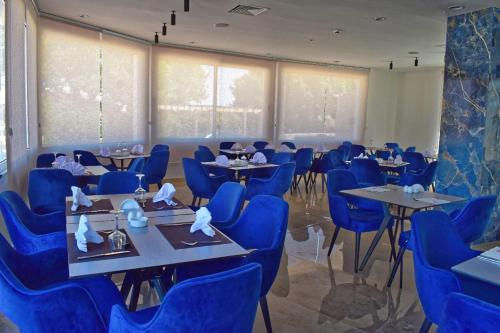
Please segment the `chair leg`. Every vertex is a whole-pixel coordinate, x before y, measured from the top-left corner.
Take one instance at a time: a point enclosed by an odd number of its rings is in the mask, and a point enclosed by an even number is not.
[[[200,196],[198,199],[198,207],[201,207],[201,203],[202,199]]]
[[[403,283],[403,273],[404,269],[403,264],[403,257],[402,257],[400,262],[400,266],[399,270],[400,274],[400,281],[399,288],[402,289]]]
[[[195,196],[193,196],[192,205],[193,206],[195,206],[196,201],[197,197]]]
[[[432,322],[426,318],[425,318],[420,328],[419,333],[427,333],[432,325]]]
[[[404,253],[406,249],[406,245],[400,247],[392,269],[390,275],[387,285],[387,287],[391,287],[393,281],[397,271],[400,265],[402,265],[403,257],[404,257]]]
[[[159,190],[160,190],[162,186],[162,182],[161,181],[157,183],[158,189]]]
[[[335,226],[335,228],[334,232],[328,252],[328,256],[330,256],[334,246],[334,244],[339,233],[341,227]]]
[[[355,268],[355,273],[358,273],[359,260],[359,256],[361,239],[361,234],[360,232],[356,232],[355,237]]]
[[[123,299],[126,300],[129,294],[132,287],[133,283],[132,279],[129,274],[126,274],[120,290],[120,292],[122,296]]]
[[[272,327],[271,322],[268,305],[267,301],[266,296],[262,296],[260,300],[260,304],[264,320],[267,332],[268,333],[272,333]]]
[[[322,185],[322,193],[326,192],[325,191],[325,185],[326,183],[325,174],[322,173],[321,175]]]

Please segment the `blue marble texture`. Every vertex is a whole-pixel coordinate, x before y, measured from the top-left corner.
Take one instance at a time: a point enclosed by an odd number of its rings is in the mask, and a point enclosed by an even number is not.
[[[490,8],[448,18],[444,86],[437,178],[437,191],[469,198],[487,194],[499,194],[500,170],[499,171],[500,143],[499,115],[500,111],[500,8]],[[499,229],[500,221],[499,201],[498,199],[493,215],[482,241],[500,239]]]

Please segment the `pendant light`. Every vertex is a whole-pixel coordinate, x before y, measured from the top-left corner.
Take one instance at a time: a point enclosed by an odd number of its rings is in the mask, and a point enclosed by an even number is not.
[[[175,10],[173,10],[171,14],[171,24],[172,26],[176,25],[176,17]]]
[[[418,67],[418,57],[416,57],[414,62],[414,66],[417,67]]]
[[[165,36],[167,35],[167,27],[166,23],[163,23],[162,31],[162,35]]]
[[[159,37],[158,32],[155,32],[155,38],[154,36],[155,44],[157,44],[159,43]]]
[[[184,10],[185,12],[189,12],[190,10],[190,5],[189,0],[184,0]]]
[[[393,68],[393,63],[394,62],[390,61],[389,68],[391,71]]]

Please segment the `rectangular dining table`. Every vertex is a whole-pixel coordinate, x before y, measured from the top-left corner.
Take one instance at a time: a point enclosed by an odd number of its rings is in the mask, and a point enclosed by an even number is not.
[[[109,172],[109,170],[102,166],[85,166],[85,175],[96,176],[101,176]]]
[[[465,200],[464,198],[431,192],[407,193],[403,191],[403,187],[395,185],[386,185],[373,187],[344,190],[340,191],[340,193],[361,198],[374,200],[383,203],[385,217],[383,221],[380,225],[375,236],[372,241],[360,265],[359,270],[363,270],[386,229],[389,222],[392,217],[389,206],[392,205],[417,211],[446,204]]]
[[[202,162],[202,164],[207,166],[221,168],[234,171],[235,173],[235,178],[239,180],[239,172],[242,171],[247,170],[251,170],[267,168],[274,168],[280,166],[275,164],[270,163],[262,164],[258,164],[248,163],[247,165],[243,166],[239,166],[231,165],[232,162],[233,164],[233,160],[231,160],[229,166],[225,166],[218,164],[215,162]]]
[[[146,158],[150,157],[150,156],[149,152],[145,154],[138,154],[118,155],[114,155],[112,154],[108,156],[104,156],[99,154],[95,156],[97,157],[107,159],[111,161],[114,166],[118,167],[115,161],[120,161],[120,170],[124,170],[125,169],[124,165],[124,161],[127,160],[132,160],[138,158]]]

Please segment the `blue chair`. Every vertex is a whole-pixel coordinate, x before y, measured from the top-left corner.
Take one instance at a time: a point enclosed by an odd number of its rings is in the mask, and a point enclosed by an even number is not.
[[[116,166],[112,164],[104,165],[98,161],[97,157],[91,152],[90,151],[80,150],[73,150],[74,160],[78,162],[78,160],[77,155],[81,155],[80,158],[80,163],[84,166],[102,166],[111,171],[115,171],[117,170]]]
[[[239,215],[244,203],[246,190],[244,186],[235,182],[227,182],[222,184],[209,202],[206,207],[210,212],[212,216],[211,224],[223,232],[235,222]]]
[[[259,149],[261,150],[257,150],[257,152],[261,152],[265,156],[267,161],[269,162],[272,161],[273,158],[275,154],[275,150],[273,149]]]
[[[269,144],[268,143],[267,141],[255,141],[253,144],[253,145],[257,150],[261,150],[266,148],[265,147]]]
[[[338,151],[343,161],[351,160],[350,159],[350,146],[344,145],[340,145],[336,150]]]
[[[357,181],[361,187],[376,186],[386,185],[386,179],[385,175],[381,171],[378,162],[374,160],[368,159],[354,159],[351,161],[351,165],[349,169],[354,175]]]
[[[150,156],[147,160],[143,168],[145,182],[148,186],[152,184],[157,184],[159,190],[162,185],[162,181],[166,174],[168,166],[170,151],[168,150],[159,150],[161,151],[152,152]]]
[[[399,147],[399,144],[395,142],[387,142],[385,143],[385,147],[387,147],[389,149],[394,149]]]
[[[293,159],[293,154],[288,152],[276,152],[273,156],[270,162],[271,163],[279,166],[280,165],[291,162]],[[251,175],[250,173],[251,178],[269,178],[273,176],[277,168],[275,166],[274,168],[270,167],[268,168],[260,168],[252,170]]]
[[[159,332],[252,332],[258,303],[260,295],[259,291],[262,281],[262,268],[257,264],[249,264],[244,266],[230,270],[184,281],[172,287],[163,300],[161,305],[136,312],[128,312],[125,307],[117,305],[113,307],[111,316],[109,333],[140,332],[148,333]]]
[[[407,172],[401,175],[399,180],[398,185],[403,186],[407,185],[410,186],[415,184],[419,184],[423,186],[427,190],[433,186],[438,161],[433,161],[426,166],[424,170],[419,173]]]
[[[144,166],[145,162],[145,158],[141,157],[139,158],[135,158],[130,164],[127,169],[128,172],[135,173],[142,173],[143,171]]]
[[[382,158],[384,160],[388,160],[391,155],[391,152],[387,150],[376,150],[375,154],[377,158]]]
[[[224,142],[221,142],[219,145],[219,149],[231,149],[231,147],[236,143],[233,141],[228,141]]]
[[[176,270],[178,282],[189,278],[226,270],[233,267],[250,263],[259,263],[262,267],[262,282],[260,294],[260,303],[267,331],[272,332],[271,324],[266,296],[276,277],[280,263],[288,224],[288,203],[276,197],[264,195],[259,195],[252,199],[234,224],[226,229],[226,235],[245,249],[252,249],[251,253],[244,258],[234,258],[182,266]]]
[[[198,145],[198,150],[206,150],[211,151],[211,150],[208,146],[202,145]]]
[[[194,156],[195,159],[200,162],[210,162],[215,161],[215,155],[209,150],[205,150],[204,148],[203,150],[199,150],[195,151]]]
[[[229,179],[226,175],[218,176],[210,176],[201,163],[194,159],[188,158],[184,158],[182,160],[186,183],[193,195],[192,205],[194,206],[197,198],[199,207],[202,199],[211,199],[217,191],[220,186]]]
[[[446,333],[485,332],[497,332],[500,327],[500,306],[485,302],[467,295],[453,292],[448,295],[445,299],[441,317],[441,322],[437,330],[438,333]]]
[[[352,142],[350,141],[343,141],[342,144],[343,145],[350,147],[352,146]]]
[[[349,166],[344,161],[342,157],[342,153],[339,151],[334,149],[334,150],[329,151],[327,155],[328,155],[329,161],[330,161],[331,169],[348,169]]]
[[[378,211],[383,212],[383,206],[380,202],[348,195],[341,193],[340,191],[353,189],[360,188],[360,187],[353,173],[348,170],[340,169],[332,169],[327,174],[327,187],[329,195],[334,194],[343,196],[347,200],[349,204],[353,207],[369,210],[374,210]]]
[[[72,195],[71,186],[75,186],[75,179],[69,171],[62,169],[34,169],[29,172],[28,187],[28,196],[31,209],[38,214],[45,214],[60,211],[65,211],[66,207],[66,197]]]
[[[281,165],[275,170],[273,176],[269,178],[251,178],[248,183],[247,188],[246,196],[246,200],[250,200],[257,195],[272,195],[281,198],[287,192],[291,185],[295,169],[295,162],[290,162]]]
[[[285,145],[291,149],[296,149],[296,145],[293,142],[285,141],[280,143],[283,145]]]
[[[306,193],[308,193],[308,186],[309,186],[307,174],[311,167],[313,159],[313,148],[302,148],[297,150],[294,158],[296,163],[294,176],[293,183],[293,188],[298,188],[301,179],[304,179]]]
[[[52,167],[52,163],[54,162],[54,154],[52,153],[44,153],[46,154],[42,154],[38,155],[36,163],[36,167],[39,168],[48,168]],[[62,156],[66,156],[66,155],[61,153],[57,153],[57,157]]]
[[[80,279],[68,281],[67,251],[63,249],[54,249],[29,255],[20,254],[10,246],[0,233],[0,298],[0,312],[17,325],[21,332],[30,332],[51,333],[55,331],[66,332],[107,332],[112,306],[116,304],[123,304],[121,297],[114,284],[109,278],[99,277]]]
[[[0,192],[0,209],[12,242],[17,251],[24,254],[30,254],[44,251],[56,248],[61,248],[66,250],[66,218],[64,212],[57,212],[41,215],[32,212],[21,197],[16,192],[10,191]]]
[[[328,188],[328,197],[330,214],[335,225],[335,229],[328,252],[328,256],[330,256],[335,242],[341,228],[355,232],[355,249],[354,272],[358,273],[360,247],[361,243],[361,233],[368,232],[377,231],[383,221],[385,216],[383,210],[370,210],[358,208],[349,208],[347,199],[342,196],[334,194],[329,181]],[[389,235],[391,246],[391,254],[395,253],[394,246],[394,237],[392,229],[393,221],[391,217],[391,220],[387,226],[387,231]]]
[[[353,159],[361,154],[364,154],[366,150],[365,146],[362,145],[352,144],[350,148],[350,151],[349,160],[353,160]]]
[[[272,164],[280,165],[291,162],[293,158],[293,154],[288,152],[276,152],[273,157],[271,161]]]
[[[97,196],[98,195],[125,194],[134,193],[139,186],[139,182],[138,178],[135,173],[119,171],[115,171],[113,172],[109,172],[101,176],[96,192]],[[142,181],[142,186],[147,190],[148,187],[143,178]]]
[[[414,146],[410,146],[406,148],[405,152],[416,152],[416,147]]]
[[[420,173],[421,172],[426,169],[427,165],[427,163],[424,157],[421,153],[417,152],[403,152],[402,157],[403,161],[410,163],[410,164],[406,166],[406,172]]]
[[[477,256],[480,252],[472,250],[461,239],[449,216],[445,212],[435,210],[413,213],[412,218],[412,239],[414,243],[413,255],[416,286],[420,301],[426,317],[419,332],[427,332],[433,323],[440,325],[442,320],[442,310],[446,297],[453,292],[464,293],[482,300],[496,304],[500,301],[498,297],[500,288],[489,286],[479,280],[469,279],[451,271],[451,267]]]
[[[403,156],[404,152],[400,147],[396,147],[393,149],[392,156],[394,158],[395,158],[399,155]]]
[[[169,151],[169,146],[164,144],[156,144],[151,150],[150,154],[163,151]]]

